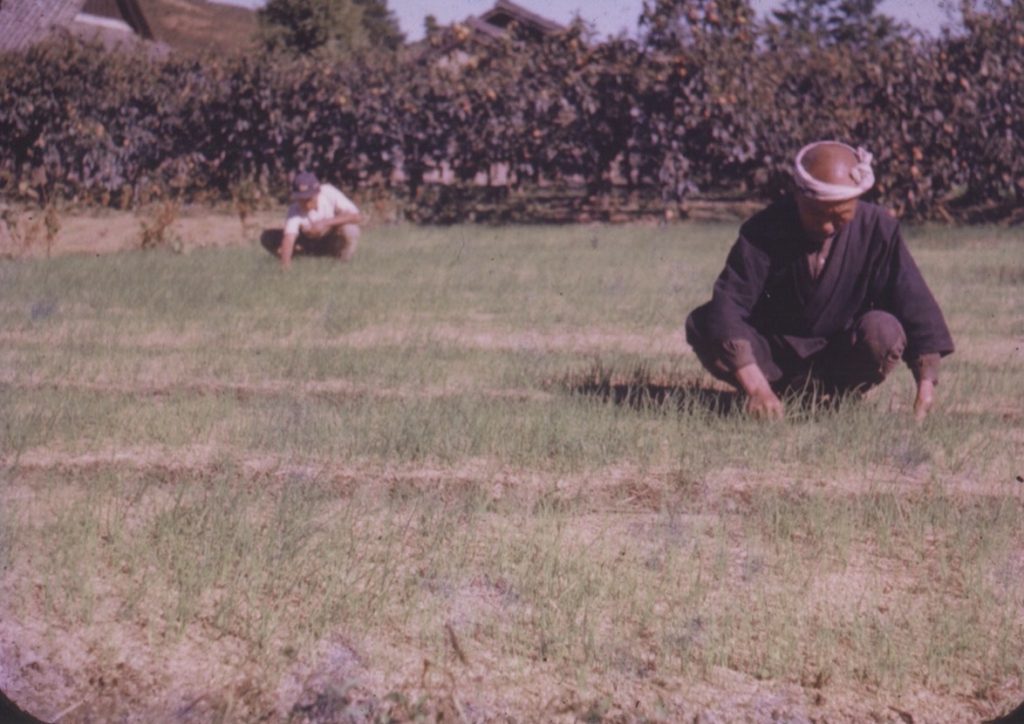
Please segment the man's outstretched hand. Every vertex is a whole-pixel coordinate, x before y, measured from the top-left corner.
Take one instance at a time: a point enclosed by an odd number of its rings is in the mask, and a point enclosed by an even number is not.
[[[283,239],[280,247],[278,248],[277,253],[280,263],[282,269],[287,271],[291,265],[291,261],[296,245],[296,236],[286,234]]]
[[[776,420],[781,420],[784,416],[784,408],[782,402],[769,387],[765,392],[752,395],[748,397],[746,404],[746,411],[751,415],[759,419]]]
[[[922,422],[926,417],[934,402],[934,384],[932,380],[923,379],[918,382],[916,398],[914,404],[914,417],[917,422]]]
[[[755,363],[744,366],[736,371],[737,379],[747,395],[745,410],[751,415],[759,419],[778,420],[784,418],[784,408],[782,402],[772,390],[770,385],[759,366]]]

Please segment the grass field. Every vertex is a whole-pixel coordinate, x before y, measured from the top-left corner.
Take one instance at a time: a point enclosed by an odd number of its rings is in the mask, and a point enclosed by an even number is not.
[[[301,258],[288,275],[252,246],[0,262],[0,688],[31,713],[60,722],[461,720],[850,721],[972,722],[1007,711],[1024,699],[1024,235],[1021,229],[910,230],[911,246],[947,316],[959,349],[943,366],[936,410],[922,426],[911,423],[912,378],[904,368],[865,401],[832,410],[793,407],[777,426],[749,421],[699,366],[680,335],[685,313],[704,300],[736,232],[734,226],[370,229],[353,265]]]

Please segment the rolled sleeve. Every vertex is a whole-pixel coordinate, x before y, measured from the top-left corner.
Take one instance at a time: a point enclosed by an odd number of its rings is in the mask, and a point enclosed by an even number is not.
[[[954,344],[941,310],[897,229],[893,239],[894,248],[888,290],[888,303],[886,307],[903,325],[907,338],[907,356],[913,369],[917,360],[935,355],[941,357],[954,352]]]
[[[303,218],[299,216],[294,215],[288,217],[285,222],[284,233],[285,236],[298,236],[301,230]]]
[[[322,189],[322,192],[331,205],[335,215],[343,213],[357,214],[360,213],[359,209],[353,201],[337,188],[326,184]]]
[[[708,310],[708,328],[712,338],[723,343],[728,340],[741,340],[746,336],[752,311],[763,290],[770,262],[765,253],[740,236],[728,255],[725,267],[715,282],[711,301]]]
[[[929,381],[934,384],[938,385],[939,370],[941,362],[941,355],[938,353],[928,353],[919,356],[911,361],[910,366],[912,372],[915,379],[919,384],[922,381]]]
[[[745,339],[737,338],[722,341],[720,345],[720,360],[729,371],[733,372],[747,366],[756,363],[756,360],[751,343]]]

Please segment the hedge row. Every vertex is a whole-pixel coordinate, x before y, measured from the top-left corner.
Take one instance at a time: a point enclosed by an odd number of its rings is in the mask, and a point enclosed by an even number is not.
[[[879,198],[909,218],[1020,219],[1024,186],[1024,2],[1014,0],[1010,5],[967,17],[965,31],[933,40],[902,34],[870,45],[799,43],[764,27],[726,35],[696,35],[672,48],[621,38],[598,44],[584,42],[580,27],[536,45],[510,41],[480,45],[460,27],[435,33],[424,45],[396,55],[366,55],[336,65],[271,57],[196,60],[117,54],[65,37],[0,59],[0,194],[129,206],[166,196],[208,200],[282,193],[291,172],[304,167],[361,193],[389,193],[412,204],[441,205],[458,194],[424,193],[424,175],[446,165],[459,187],[502,164],[512,191],[579,181],[592,200],[622,185],[657,196],[669,207],[695,193],[771,198],[784,191],[794,150],[809,140],[833,137],[864,145],[875,154]],[[443,207],[422,214],[444,218]]]

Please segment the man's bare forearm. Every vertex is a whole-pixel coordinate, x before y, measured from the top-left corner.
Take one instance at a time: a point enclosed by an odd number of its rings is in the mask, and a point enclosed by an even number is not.
[[[297,236],[293,234],[285,234],[278,252],[282,268],[287,269],[290,267]]]
[[[923,378],[918,381],[917,387],[917,391],[914,404],[914,412],[915,420],[919,422],[923,421],[929,412],[934,402],[934,382],[930,379]]]
[[[783,417],[784,413],[783,405],[772,389],[770,384],[757,363],[750,363],[736,370],[735,376],[739,384],[748,396],[747,411],[757,417],[762,417],[770,419],[779,419]]]
[[[750,397],[770,390],[770,385],[761,368],[755,363],[751,363],[738,368],[735,373],[736,378],[742,388]]]
[[[328,226],[333,227],[350,224],[359,224],[363,222],[363,218],[360,212],[348,212],[338,214],[325,222]]]
[[[346,212],[337,215],[328,219],[323,219],[312,223],[306,233],[311,236],[318,237],[322,236],[332,229],[341,226],[352,224],[360,224],[364,222],[364,217],[359,213]]]

